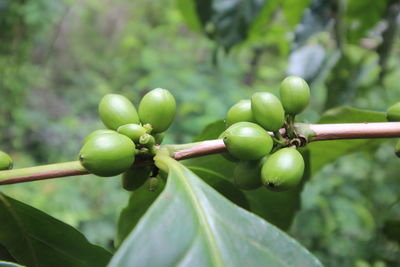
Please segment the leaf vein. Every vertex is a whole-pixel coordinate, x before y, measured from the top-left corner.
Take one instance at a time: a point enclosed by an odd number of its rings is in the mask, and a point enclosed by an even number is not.
[[[196,194],[191,186],[185,178],[186,176],[182,170],[179,165],[173,164],[173,167],[177,169],[175,170],[181,174],[177,176],[179,177],[183,185],[187,188],[187,192],[196,210],[198,210],[198,216],[201,222],[201,225],[204,226],[204,229],[206,237],[211,248],[211,253],[212,253],[214,257],[212,258],[215,262],[216,261],[214,266],[224,266],[223,262],[218,251],[218,247],[215,239],[212,234],[211,227],[207,219],[206,218],[205,212],[201,205],[199,200]]]

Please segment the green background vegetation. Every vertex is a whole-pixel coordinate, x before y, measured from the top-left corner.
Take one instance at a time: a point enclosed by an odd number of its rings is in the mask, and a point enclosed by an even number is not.
[[[148,90],[158,87],[170,89],[178,103],[177,116],[163,143],[181,143],[191,141],[207,124],[224,117],[229,107],[242,98],[249,98],[253,92],[262,90],[276,93],[281,80],[289,74],[298,74],[310,83],[312,100],[310,107],[298,118],[305,122],[317,122],[324,110],[341,105],[381,111],[400,100],[400,82],[399,1],[350,0],[280,1],[228,1],[234,8],[221,4],[212,12],[206,7],[211,1],[101,0],[54,0],[0,0],[0,147],[12,155],[16,168],[76,159],[84,136],[96,129],[103,128],[97,113],[97,105],[103,95],[110,92],[124,94],[136,104]],[[302,193],[302,206],[289,233],[328,266],[394,266],[400,264],[400,245],[383,235],[385,220],[400,217],[400,164],[393,152],[394,140],[381,143],[372,142],[327,165],[312,177]],[[128,201],[129,194],[121,189],[119,179],[84,176],[1,187],[2,191],[78,228],[93,242],[112,248],[118,214]],[[203,2],[196,11],[190,3]]]

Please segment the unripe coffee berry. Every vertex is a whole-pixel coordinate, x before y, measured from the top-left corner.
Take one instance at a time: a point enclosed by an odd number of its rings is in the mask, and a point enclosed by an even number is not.
[[[387,109],[386,116],[387,120],[390,121],[394,122],[396,121],[400,121],[400,102],[398,102]]]
[[[91,173],[100,176],[104,176],[104,177],[117,175],[129,169],[133,163],[135,158],[135,145],[131,139],[119,133],[112,134],[103,134],[90,139],[84,144],[79,154],[79,159],[83,167]]]
[[[128,191],[132,191],[135,190],[143,185],[147,180],[150,175],[152,169],[151,166],[141,166],[139,167],[131,168],[124,172],[121,178],[122,180],[122,185],[124,189]]]
[[[240,160],[234,157],[228,152],[224,152],[219,154],[222,156],[227,160],[233,162],[239,162]],[[223,132],[219,135],[218,139],[223,139],[225,134],[225,131]]]
[[[284,110],[280,101],[277,97],[270,93],[266,92],[254,93],[251,99],[251,105],[253,114],[256,121],[260,125],[267,130],[272,131],[276,131],[280,129],[284,123],[285,119],[285,114]]]
[[[87,135],[84,139],[82,143],[84,144],[90,139],[96,136],[98,136],[104,134],[115,133],[117,132],[112,130],[106,129],[98,129],[100,130],[96,130]]]
[[[271,136],[264,129],[258,125],[254,123],[246,122],[238,122],[229,127],[222,135],[225,144],[229,154],[238,159],[243,160],[257,160],[268,154],[272,150],[273,142]]]
[[[291,148],[283,148],[279,150],[270,156],[265,162],[262,167],[261,173],[262,179],[262,183],[269,189],[273,191],[284,191],[289,190],[297,186],[300,182],[304,172],[304,161],[302,156],[295,148],[289,147]]]
[[[124,135],[128,137],[136,144],[138,144],[139,140],[139,139],[142,135],[147,134],[147,133],[146,129],[142,126],[137,124],[127,124],[119,127],[117,130],[119,133]]]
[[[262,186],[261,179],[261,170],[262,164],[264,161],[263,159],[254,161],[242,161],[238,163],[235,167],[233,176],[234,178],[234,184],[239,188],[245,190],[254,190]]]
[[[226,123],[227,127],[228,127],[235,123],[244,121],[251,122],[255,122],[255,121],[251,108],[251,101],[249,100],[240,100],[240,101],[231,107],[228,112],[226,118]]]
[[[0,170],[7,170],[12,169],[13,165],[13,161],[11,157],[6,153],[2,151],[0,151]]]
[[[135,124],[139,124],[139,118],[136,109],[129,99],[124,96],[117,94],[107,94],[100,101],[98,109],[100,118],[106,127],[113,130],[117,130],[117,128],[123,125],[132,123]]]
[[[153,129],[152,133],[159,133],[163,132],[168,129],[173,120],[175,116],[176,110],[176,104],[175,100],[173,96],[167,89],[158,88],[149,92],[144,96],[140,102],[138,111],[140,119],[143,124],[150,124]]]
[[[294,115],[301,113],[305,109],[309,103],[310,99],[310,89],[306,81],[300,77],[294,76],[289,76],[283,80],[280,86],[280,98],[283,106],[287,114]]]

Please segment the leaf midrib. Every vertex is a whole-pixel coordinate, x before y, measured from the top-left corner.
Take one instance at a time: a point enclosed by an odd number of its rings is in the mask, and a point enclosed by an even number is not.
[[[202,226],[203,226],[204,231],[209,244],[210,244],[210,250],[213,256],[212,259],[214,262],[214,266],[219,266],[223,267],[224,265],[219,253],[217,246],[217,242],[212,234],[211,228],[209,224],[204,211],[200,204],[200,202],[191,186],[190,185],[185,178],[181,179],[186,175],[182,172],[181,168],[176,168],[174,163],[174,168],[179,174],[178,176],[185,188],[187,189],[186,192],[189,196],[196,210]]]

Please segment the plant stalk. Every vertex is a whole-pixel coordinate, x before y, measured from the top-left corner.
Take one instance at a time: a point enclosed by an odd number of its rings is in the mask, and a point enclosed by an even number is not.
[[[0,185],[3,185],[19,183],[28,182],[53,178],[58,178],[70,176],[81,175],[90,173],[84,169],[81,165],[79,161],[72,161],[70,162],[59,163],[39,166],[11,170],[0,171]]]
[[[375,123],[352,123],[330,124],[308,124],[309,128],[315,135],[308,141],[338,140],[336,139],[361,139],[384,138],[393,138],[400,137],[400,122],[379,122]]]
[[[400,138],[400,122],[378,122],[376,123],[352,123],[330,124],[296,124],[295,126],[298,133],[306,138],[308,142],[343,139],[360,139],[383,138]],[[59,163],[12,170],[0,171],[0,185],[14,184],[68,176],[83,175],[90,173],[80,165],[79,161],[73,161],[71,162]],[[210,140],[180,145],[164,145],[157,148],[160,149],[165,149],[169,151],[170,156],[176,160],[180,160],[212,154],[220,153],[226,151],[225,145],[222,139]],[[154,163],[147,161],[135,162],[134,166],[140,166]]]

